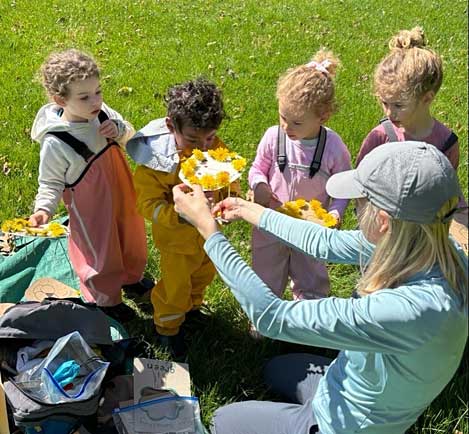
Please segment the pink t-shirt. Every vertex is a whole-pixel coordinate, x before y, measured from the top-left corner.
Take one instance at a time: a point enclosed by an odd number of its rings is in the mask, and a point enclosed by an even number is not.
[[[357,167],[366,154],[367,154],[379,145],[386,143],[390,141],[385,131],[384,127],[381,123],[371,131],[364,140],[359,151],[356,162]],[[451,130],[449,129],[443,124],[435,119],[433,128],[431,134],[424,138],[418,140],[424,142],[431,144],[441,149],[451,133]],[[445,154],[455,169],[455,171],[458,167],[459,161],[459,145],[457,141]],[[393,127],[399,141],[412,140],[416,140],[416,139],[407,133],[405,133],[403,128],[398,128],[393,123]]]

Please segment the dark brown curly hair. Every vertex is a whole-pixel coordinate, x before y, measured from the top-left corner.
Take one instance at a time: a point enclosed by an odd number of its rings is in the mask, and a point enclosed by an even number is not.
[[[165,97],[167,109],[167,115],[172,121],[177,130],[180,131],[185,126],[201,129],[218,129],[225,115],[223,106],[222,93],[215,84],[202,77],[172,86],[168,91]]]

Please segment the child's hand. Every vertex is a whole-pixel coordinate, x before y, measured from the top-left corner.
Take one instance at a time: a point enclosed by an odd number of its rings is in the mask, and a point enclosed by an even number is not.
[[[335,217],[335,218],[337,222],[335,226],[332,228],[339,228],[341,224],[341,217],[338,211],[336,210],[333,210],[329,211],[329,215],[330,214]]]
[[[108,119],[101,124],[98,130],[98,133],[107,138],[113,139],[117,137],[118,135],[118,128],[117,126],[112,120]]]
[[[212,191],[205,191],[204,194],[207,199],[209,203],[211,208],[213,207],[215,203],[214,202],[215,193]]]
[[[46,211],[42,210],[38,210],[38,211],[31,215],[29,219],[29,223],[34,227],[36,227],[42,225],[47,224],[50,218],[50,216]]]
[[[270,203],[272,196],[272,191],[269,185],[265,183],[261,183],[257,184],[254,190],[254,202],[259,204],[265,207],[268,207]]]

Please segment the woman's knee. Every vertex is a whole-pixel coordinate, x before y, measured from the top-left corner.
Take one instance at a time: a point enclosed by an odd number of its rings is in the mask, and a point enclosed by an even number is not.
[[[306,353],[296,353],[277,356],[270,360],[266,365],[264,369],[264,382],[270,389],[274,393],[281,396],[289,402],[304,404],[303,403],[315,394],[320,378],[324,375],[326,367],[332,361],[327,358]]]
[[[236,431],[236,419],[240,420],[239,419],[239,413],[235,410],[236,404],[231,404],[219,408],[216,410],[212,418],[210,426],[210,434],[233,434],[240,431]]]

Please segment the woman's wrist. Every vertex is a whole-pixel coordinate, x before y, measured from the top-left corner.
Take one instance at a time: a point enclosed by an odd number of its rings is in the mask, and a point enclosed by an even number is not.
[[[241,208],[241,215],[242,219],[258,228],[261,216],[265,209],[263,206],[256,203],[250,202],[244,202]]]
[[[208,219],[201,223],[197,225],[197,229],[201,235],[206,241],[210,236],[219,231],[218,226],[215,220],[212,218],[213,219]]]

